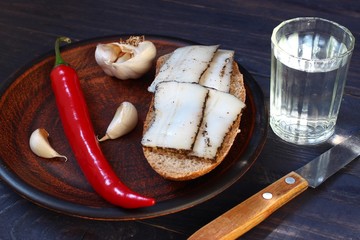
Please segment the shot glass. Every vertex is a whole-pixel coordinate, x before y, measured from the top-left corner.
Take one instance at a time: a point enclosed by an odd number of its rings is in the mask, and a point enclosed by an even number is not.
[[[288,20],[283,22],[274,29],[271,38],[272,53],[271,62],[270,103],[270,125],[275,134],[287,142],[306,145],[317,144],[327,140],[334,132],[336,122],[342,98],[348,70],[355,42],[355,38],[348,29],[334,22],[325,19],[313,17],[302,17]]]

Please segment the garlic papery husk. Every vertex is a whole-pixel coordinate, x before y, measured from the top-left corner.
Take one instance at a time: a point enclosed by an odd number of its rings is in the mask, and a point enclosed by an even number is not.
[[[31,134],[29,142],[30,147],[33,152],[34,153],[38,156],[44,158],[54,158],[58,157],[63,158],[67,161],[67,157],[56,152],[51,146],[48,140],[49,134],[44,128],[38,128]]]
[[[115,114],[112,120],[107,129],[105,136],[98,140],[101,141],[105,141],[105,140],[118,138],[128,133],[133,130],[136,126],[138,121],[138,115],[137,111],[135,107],[132,103],[128,102],[124,102],[120,104],[120,105],[117,109]]]
[[[144,37],[134,36],[124,41],[116,42],[105,44],[98,44],[95,51],[95,59],[96,61],[106,74],[110,75],[122,80],[133,79],[139,78],[147,72],[151,67],[156,56],[156,48],[154,44],[150,41],[145,41]]]

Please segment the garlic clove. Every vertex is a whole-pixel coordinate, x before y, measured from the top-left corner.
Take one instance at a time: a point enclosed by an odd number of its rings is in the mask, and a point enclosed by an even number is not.
[[[98,44],[95,51],[95,59],[96,61],[104,71],[107,75],[113,76],[112,72],[111,71],[108,66],[117,60],[120,53],[121,53],[121,49],[118,45],[110,43],[111,44]]]
[[[30,148],[37,156],[45,158],[54,158],[58,157],[63,158],[67,161],[67,157],[56,152],[51,146],[48,140],[49,134],[44,128],[38,128],[31,134],[29,142]]]
[[[116,71],[113,71],[114,76],[116,76],[124,78],[128,77],[129,78],[135,78],[147,72],[151,67],[154,59],[156,55],[156,49],[153,43],[149,41],[144,41],[139,44],[133,51],[133,57],[125,61],[119,59],[115,62],[112,65]]]
[[[132,79],[136,79],[140,77],[146,73],[152,66],[153,61],[156,56],[156,48],[154,44],[150,41],[145,41],[143,37],[131,37],[123,43],[123,41],[110,43],[106,44],[98,44],[95,51],[95,59],[98,64],[103,70],[107,75],[115,77],[122,80]]]
[[[135,107],[132,103],[128,102],[124,102],[120,104],[120,105],[117,109],[114,116],[107,129],[105,136],[98,140],[101,142],[109,139],[113,139],[118,138],[128,133],[133,130],[136,126],[138,121],[138,115],[137,111]]]

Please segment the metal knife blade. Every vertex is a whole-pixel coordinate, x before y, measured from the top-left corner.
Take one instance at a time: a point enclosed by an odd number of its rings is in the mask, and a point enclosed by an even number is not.
[[[278,209],[307,189],[308,186],[316,188],[328,178],[360,155],[360,141],[359,132],[338,144],[297,170],[288,174],[246,200],[223,214],[197,231],[187,239],[189,240],[212,239],[233,239],[237,238],[251,229],[261,222]]]
[[[297,173],[304,178],[308,182],[310,187],[315,188],[339,170],[345,166],[358,156],[360,155],[360,137],[353,135],[345,140],[341,143],[333,147],[319,156],[311,161],[307,164],[295,171]]]

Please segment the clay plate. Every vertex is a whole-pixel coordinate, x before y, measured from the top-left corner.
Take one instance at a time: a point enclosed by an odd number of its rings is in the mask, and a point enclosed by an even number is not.
[[[113,206],[105,201],[95,193],[87,182],[76,162],[65,137],[55,104],[55,100],[50,85],[49,75],[54,62],[53,51],[31,62],[1,84],[0,119],[0,177],[22,196],[43,207],[69,215],[92,219],[113,220],[128,220],[148,218],[177,212],[191,207],[212,198],[236,182],[253,164],[261,150],[265,140],[268,122],[262,92],[250,74],[240,65],[240,70],[244,75],[247,92],[246,109],[242,117],[241,131],[225,161],[212,172],[196,180],[181,182],[165,180],[151,169],[143,155],[140,143],[144,121],[152,95],[147,90],[154,77],[155,67],[139,80],[122,81],[106,76],[94,60],[94,53],[97,43],[113,42],[121,38],[125,39],[129,36],[112,36],[73,43],[62,48],[62,57],[77,70],[88,105],[95,131],[100,135],[104,134],[116,108],[124,101],[131,101],[136,107],[139,114],[139,122],[135,130],[122,138],[101,143],[101,147],[120,179],[132,189],[144,195],[156,198],[157,202],[154,206],[142,209],[128,210]],[[45,128],[50,134],[50,140],[55,149],[68,157],[67,163],[60,159],[42,159],[32,154],[28,144],[30,134],[39,127]],[[153,41],[157,48],[157,56],[168,53],[179,47],[195,43],[190,41],[160,36],[145,36],[147,40]]]

